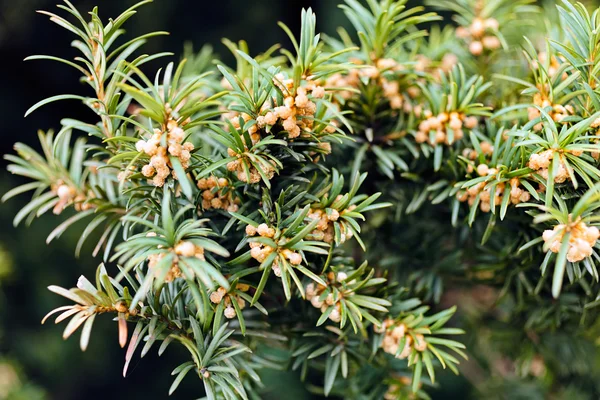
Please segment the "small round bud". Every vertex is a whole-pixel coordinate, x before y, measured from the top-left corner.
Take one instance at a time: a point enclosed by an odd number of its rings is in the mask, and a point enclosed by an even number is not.
[[[415,337],[414,347],[416,350],[421,352],[427,349],[427,344],[423,335],[421,334],[416,334]]]
[[[215,304],[217,304],[221,302],[223,296],[217,291],[210,293],[210,301]]]
[[[334,297],[333,293],[329,293],[326,298],[325,301],[326,304],[330,306],[334,304]]]
[[[470,27],[469,28],[471,34],[476,37],[480,37],[484,32],[485,28],[485,24],[483,20],[480,18],[475,18],[472,22]]]
[[[263,223],[259,225],[256,230],[259,235],[264,237],[265,235],[266,237],[269,232],[269,228],[267,224]]]
[[[252,247],[251,250],[250,255],[251,253],[251,257],[258,260],[261,256],[262,254],[262,250],[260,246],[255,246],[257,247]]]
[[[293,253],[290,254],[289,259],[290,263],[293,265],[300,265],[302,262],[302,256],[298,253],[293,252]]]
[[[483,37],[482,42],[483,47],[487,49],[493,50],[497,49],[501,47],[501,43],[498,37],[491,35],[493,36],[487,36]]]
[[[228,186],[229,182],[226,178],[219,178],[217,181],[218,186],[220,187],[224,187]]]
[[[331,221],[337,221],[339,219],[339,215],[340,216],[338,211],[334,209],[333,208],[328,216],[328,219]]]
[[[72,191],[70,187],[66,185],[63,184],[58,187],[57,192],[58,197],[62,200],[66,200],[70,198],[72,193]]]
[[[341,320],[341,315],[340,311],[336,308],[334,308],[329,315],[329,319],[334,322],[339,323]]]
[[[311,299],[311,304],[316,308],[320,308],[323,306],[324,302],[319,299],[319,296],[316,296]]]
[[[469,50],[473,55],[477,56],[481,54],[483,50],[483,44],[479,41],[472,41],[469,46]]]
[[[398,324],[400,325],[395,326],[392,331],[392,337],[398,340],[404,337],[406,333],[406,325],[402,324]]]
[[[183,241],[178,244],[175,248],[176,255],[177,254],[186,257],[192,257],[195,255],[196,251],[196,246],[191,242],[187,241]]]
[[[224,312],[224,316],[229,319],[231,319],[235,317],[236,315],[235,309],[231,306],[229,306],[225,308]]]
[[[484,176],[488,175],[489,171],[489,167],[485,164],[481,164],[477,166],[477,172],[479,176]]]
[[[325,90],[324,88],[320,86],[316,86],[312,91],[312,96],[315,98],[323,98],[325,94]]]
[[[256,235],[257,231],[257,228],[252,225],[247,225],[245,229],[245,231],[248,236],[252,236]]]
[[[143,140],[139,140],[141,141],[136,142],[135,146],[137,151],[139,152],[143,152],[146,144],[147,143]]]
[[[494,30],[498,30],[499,28],[499,23],[496,19],[492,18],[487,18],[489,19],[484,20],[484,25],[486,29]]]
[[[146,166],[142,167],[142,174],[146,177],[152,177],[155,173],[156,172],[153,166],[149,165],[144,165]]]

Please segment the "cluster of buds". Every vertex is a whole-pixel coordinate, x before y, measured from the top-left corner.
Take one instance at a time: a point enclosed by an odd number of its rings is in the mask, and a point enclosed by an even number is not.
[[[484,50],[495,50],[501,47],[501,43],[496,34],[499,28],[499,24],[497,20],[493,18],[482,19],[476,16],[469,27],[459,26],[456,30],[457,37],[463,39],[469,43],[469,50],[472,55],[477,56],[481,55]]]
[[[220,209],[233,212],[237,212],[239,208],[238,204],[240,199],[233,199],[233,190],[226,190],[230,185],[229,180],[225,178],[218,178],[214,176],[210,176],[209,178],[202,178],[197,182],[197,186],[202,192],[202,207],[204,210],[215,209]]]
[[[150,157],[150,162],[142,167],[142,174],[148,178],[152,178],[149,182],[156,186],[161,187],[164,185],[166,178],[170,175],[177,179],[173,170],[169,156],[177,157],[181,163],[184,169],[188,167],[191,156],[190,152],[194,149],[194,145],[190,142],[184,142],[185,133],[175,120],[170,119],[166,125],[166,129],[155,129],[151,138],[146,141],[142,140],[138,141],[135,146],[138,152],[143,152]],[[163,146],[163,135],[166,134],[166,146]]]
[[[307,216],[310,219],[319,221],[311,234],[313,240],[322,241],[326,243],[332,243],[334,239],[335,235],[334,223],[340,218],[340,212],[332,208],[329,213],[322,209],[312,209],[312,207]],[[346,228],[344,224],[340,224],[341,235],[340,242],[343,243],[348,239],[350,239],[353,235],[352,231]],[[357,207],[355,205],[350,205],[347,209],[351,211]],[[339,195],[336,200],[338,200],[343,196]]]
[[[251,257],[262,263],[272,252],[277,250],[270,246],[257,242],[248,242],[251,249]],[[274,239],[277,230],[263,223],[256,227],[252,225],[247,225],[245,230],[248,237],[258,236]],[[279,252],[281,256],[288,260],[290,264],[296,266],[302,264],[302,255],[289,249],[282,248]],[[273,263],[272,268],[274,273],[277,277],[281,277],[281,268],[279,264],[278,258],[276,258]]]
[[[422,334],[408,334],[408,327],[402,322],[399,323],[389,318],[384,320],[381,327],[374,326],[377,333],[384,333],[384,337],[381,346],[386,353],[394,355],[397,359],[405,359],[410,355],[413,349],[423,353],[427,348],[427,342]],[[399,344],[405,338],[405,343],[402,349],[399,348]]]
[[[339,73],[334,74],[327,79],[326,86],[340,89],[347,88],[358,88],[362,78],[376,80],[382,89],[384,97],[388,100],[392,109],[402,109],[405,103],[404,98],[400,90],[400,86],[398,80],[391,80],[384,74],[387,72],[396,72],[405,68],[395,60],[388,58],[382,58],[373,61],[373,65],[366,66],[362,66],[363,61],[358,59],[352,59],[351,62],[362,67],[360,68],[351,69],[345,76]],[[348,100],[353,96],[353,92],[346,90],[340,90],[340,95],[343,99]]]
[[[240,121],[240,117],[244,124],[252,120],[252,116],[246,113],[242,113],[235,111],[228,110],[228,109],[223,107],[220,111],[223,111],[222,118],[229,121],[235,129],[241,129],[242,126]],[[256,144],[261,138],[258,128],[257,123],[248,128],[248,132],[251,138],[252,144]],[[235,103],[231,103],[231,105],[235,105]],[[265,108],[267,103],[266,102],[264,106]]]
[[[165,282],[170,282],[177,278],[181,277],[182,273],[178,265],[179,257],[195,257],[204,261],[204,248],[200,247],[189,241],[180,241],[174,248],[175,257],[168,273],[165,278]],[[149,269],[153,269],[168,253],[165,252],[161,253],[148,255],[148,263]],[[146,235],[149,237],[156,236],[155,232],[150,232]]]
[[[537,106],[544,109],[547,107],[553,107],[547,114],[556,122],[561,122],[565,118],[571,115],[574,115],[575,111],[571,105],[564,106],[559,104],[552,104],[550,100],[545,95],[538,91],[533,98],[533,103]],[[527,107],[529,121],[539,118],[541,115],[540,109],[533,107]],[[543,126],[542,121],[534,126],[533,130],[540,131]]]
[[[480,147],[481,153],[485,156],[491,156],[494,151],[494,147],[489,141],[485,141],[480,142]],[[479,157],[479,153],[475,150],[470,148],[465,148],[462,152],[462,156],[472,161],[474,161]],[[468,173],[472,173],[474,169],[473,164],[469,163],[467,171]]]
[[[485,182],[481,182],[464,191],[457,193],[457,199],[462,202],[467,201],[470,207],[474,204],[478,195],[479,197],[479,207],[482,212],[490,212],[492,205],[492,197],[491,188],[485,186]],[[494,205],[496,206],[501,204],[502,199],[502,195],[504,191],[504,183],[499,183],[496,187],[493,197]]]
[[[457,199],[462,202],[467,201],[470,206],[474,204],[478,195],[479,197],[479,207],[482,212],[489,212],[492,207],[492,197],[494,206],[501,205],[506,185],[504,182],[498,183],[494,193],[491,192],[491,187],[486,187],[486,182],[479,182],[466,190],[457,193]],[[512,178],[509,182],[511,189],[509,193],[511,203],[516,205],[520,203],[529,201],[531,196],[529,192],[525,189],[520,188],[520,182],[518,178]],[[485,164],[479,164],[476,171],[479,176],[485,176],[494,175],[499,171],[495,168],[491,168]]]
[[[289,249],[284,248],[279,251],[280,255],[287,259],[290,264],[296,266],[300,265],[302,262],[302,255]],[[282,273],[281,271],[281,267],[279,264],[279,258],[275,258],[272,265],[272,269],[274,273],[277,277],[281,277]]]
[[[179,268],[178,263],[174,261],[169,271],[165,277],[165,282],[170,282],[177,278],[181,277],[182,273]],[[148,263],[149,269],[154,269],[159,262],[168,254],[166,253],[159,253],[157,254],[152,254],[148,256]]]
[[[237,157],[237,160],[230,161],[227,165],[228,171],[235,172],[238,179],[243,182],[253,184],[260,182],[261,176],[255,166],[249,166],[248,170],[249,172],[249,177],[245,170],[244,165],[243,155],[237,153],[232,149],[228,147],[228,155],[232,157]],[[259,166],[268,179],[272,179],[276,171],[274,161],[270,161],[268,165],[260,163]]]
[[[320,284],[316,284],[311,282],[305,287],[306,300],[310,301],[312,306],[324,312],[330,307],[334,306],[328,317],[332,322],[339,323],[341,320],[341,306],[340,301],[342,297],[342,293],[338,291],[330,292],[325,296],[323,292],[328,288]],[[347,275],[345,272],[338,272],[337,274],[330,272],[327,276],[330,283],[341,282],[347,279]]]
[[[53,209],[54,214],[58,215],[70,204],[74,204],[75,211],[83,211],[91,209],[94,206],[90,203],[87,203],[86,200],[95,196],[92,190],[88,190],[87,194],[80,192],[74,187],[64,183],[61,179],[51,186],[51,191],[56,194],[59,200],[55,205]]]
[[[382,74],[380,81],[384,96],[389,102],[391,109],[397,110],[403,108],[404,98],[400,91],[400,86],[398,80],[388,80],[386,76]],[[397,71],[403,69],[402,65],[398,64],[394,59],[380,59],[376,61],[376,71],[380,72],[393,71]]]
[[[284,74],[277,74],[274,78],[274,82],[286,96],[283,101],[283,105],[278,106],[270,109],[267,102],[264,106],[260,116],[257,117],[256,124],[257,129],[261,129],[267,126],[272,126],[280,122],[283,128],[288,134],[288,138],[293,139],[299,137],[303,129],[311,129],[314,124],[314,115],[317,109],[314,99],[322,99],[325,95],[325,89],[317,84],[313,80],[308,80],[304,86],[300,86],[294,92],[294,80],[285,78]],[[326,128],[335,131],[334,127]]]
[[[578,262],[592,255],[593,251],[593,247],[600,236],[600,230],[594,226],[589,227],[579,218],[575,221],[571,223],[571,216],[569,216],[569,223],[556,225],[552,230],[545,230],[542,236],[545,243],[549,250],[555,253],[559,252],[562,245],[563,238],[566,232],[570,232],[569,247],[567,254],[567,260],[570,262]]]
[[[224,316],[229,319],[236,317],[236,312],[232,302],[236,302],[240,310],[244,309],[246,305],[245,300],[241,296],[237,296],[233,294],[229,294],[225,288],[221,287],[211,293],[209,297],[211,302],[214,304],[219,304],[223,301],[225,306],[224,311]],[[238,283],[236,289],[246,293],[249,289],[249,285]]]
[[[557,152],[551,149],[540,152],[531,154],[528,164],[529,168],[534,170],[545,179],[547,180],[549,175],[549,169],[551,161]],[[554,180],[555,183],[562,183],[569,179],[570,177],[561,155],[559,153],[559,164]],[[574,151],[564,150],[564,152],[568,152],[576,156],[579,156],[583,153],[579,151]]]
[[[478,124],[477,116],[467,116],[463,113],[453,112],[448,113],[444,112],[434,116],[430,110],[425,110],[423,113],[424,120],[420,122],[415,138],[417,143],[423,143],[428,142],[432,145],[440,143],[451,144],[448,138],[447,129],[452,129],[454,138],[452,139],[455,141],[463,138],[463,128],[472,129],[476,128]],[[430,136],[431,131],[434,131],[436,135]]]
[[[531,196],[529,192],[525,189],[520,188],[520,180],[517,178],[512,178],[509,182],[511,187],[510,194],[510,202],[515,205],[520,203],[529,201]]]
[[[336,73],[328,77],[326,81],[326,86],[332,88],[341,89],[338,93],[344,100],[348,100],[354,95],[352,91],[342,89],[347,88],[359,88],[362,78],[372,80],[381,78],[381,72],[385,70],[397,70],[402,68],[393,59],[382,59],[374,62],[374,65],[363,66],[364,62],[362,60],[355,58],[348,60],[354,64],[361,67],[359,68],[354,68],[349,70],[347,74]]]

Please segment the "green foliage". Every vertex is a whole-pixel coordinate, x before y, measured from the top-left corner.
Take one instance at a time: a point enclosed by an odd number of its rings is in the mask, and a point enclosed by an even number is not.
[[[92,98],[70,94],[52,97],[35,104],[27,114],[52,101],[78,98],[98,115],[96,125],[64,118],[59,134],[39,133],[43,153],[17,143],[17,155],[7,155],[11,172],[33,180],[6,193],[2,200],[33,191],[32,200],[15,216],[15,224],[69,208],[76,212],[49,235],[48,242],[79,220],[88,220],[76,249],[78,253],[89,236],[99,237],[94,254],[103,250],[104,264],[98,268],[95,285],[81,277],[75,289],[48,288],[76,304],[57,308],[57,322],[66,321],[65,339],[81,327],[81,349],[86,349],[96,315],[116,314],[121,347],[127,346],[125,372],[139,346],[142,358],[156,344],[161,355],[172,342],[184,346],[190,358],[175,369],[171,394],[192,369],[202,381],[207,399],[259,399],[263,390],[259,372],[268,368],[297,370],[311,392],[354,399],[426,398],[443,368],[458,374],[462,358],[477,391],[492,397],[514,380],[514,393],[569,392],[569,379],[578,379],[593,398],[600,394],[589,370],[564,368],[551,357],[558,342],[539,338],[566,338],[577,354],[598,335],[598,242],[600,93],[598,87],[598,14],[566,1],[557,9],[563,34],[531,28],[530,40],[522,38],[514,22],[541,11],[529,1],[484,1],[435,2],[434,7],[452,12],[458,27],[422,29],[441,18],[421,7],[407,9],[405,1],[347,0],[341,7],[354,31],[338,30],[340,39],[319,37],[314,12],[303,9],[299,39],[282,23],[294,50],[272,48],[253,58],[245,42],[223,41],[235,57],[236,66],[212,65],[208,47],[176,65],[171,62],[151,80],[140,67],[168,53],[136,57],[134,53],[154,32],[118,45],[124,23],[143,2],[104,24],[93,9],[88,21],[69,3],[59,6],[75,23],[49,12],[50,19],[78,37],[72,45],[84,54],[73,61],[47,56],[29,57],[60,61],[79,70],[93,90]],[[464,330],[449,325],[458,303]],[[468,333],[468,346],[448,337]],[[498,367],[498,352],[513,372]],[[508,350],[496,335],[512,339]]]

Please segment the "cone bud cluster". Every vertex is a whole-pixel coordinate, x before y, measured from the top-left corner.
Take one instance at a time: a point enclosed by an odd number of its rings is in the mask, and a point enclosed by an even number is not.
[[[484,50],[491,51],[495,50],[501,47],[501,42],[496,34],[499,28],[499,24],[496,19],[492,18],[483,19],[479,17],[475,17],[469,26],[459,26],[456,30],[456,36],[461,39],[465,40],[468,44],[469,51],[472,55],[477,56],[483,54]]]
[[[228,293],[226,289],[220,286],[217,290],[211,292],[209,296],[210,301],[214,304],[219,304],[223,301],[225,306],[223,311],[226,318],[231,319],[235,317],[236,315],[235,307],[232,305],[235,301],[241,311],[245,308],[246,304],[245,300],[241,296],[237,296],[234,294]],[[249,289],[249,285],[245,284],[237,284],[236,289],[246,293]]]
[[[593,252],[593,248],[600,236],[600,232],[598,228],[594,226],[589,227],[579,219],[577,221],[567,224],[558,224],[551,230],[544,230],[542,237],[549,250],[555,253],[559,252],[562,246],[564,236],[568,231],[570,233],[567,256],[568,262],[577,262],[591,256]]]
[[[444,143],[449,145],[451,142],[447,131],[451,128],[453,135],[452,142],[462,139],[464,135],[463,129],[465,128],[470,130],[476,128],[479,124],[476,116],[467,116],[463,113],[453,112],[448,113],[444,112],[434,116],[430,110],[424,110],[423,115],[424,119],[419,123],[415,137],[416,143],[424,143],[428,142],[432,145]]]
[[[141,173],[147,178],[149,178],[149,182],[155,186],[162,187],[166,179],[171,174],[175,180],[177,178],[169,157],[176,157],[180,162],[184,169],[188,169],[191,156],[191,152],[195,146],[190,142],[184,142],[185,136],[185,132],[174,119],[170,119],[163,129],[155,129],[151,138],[147,140],[139,140],[135,146],[137,151],[145,154],[150,157],[150,161],[142,167]]]
[[[231,187],[230,182],[227,178],[218,178],[214,176],[209,176],[211,177],[199,179],[196,186],[202,191],[202,207],[204,210],[217,209],[228,210],[226,211],[237,212],[239,208],[239,199],[233,197],[233,190],[227,190]]]
[[[409,328],[404,323],[395,321],[389,318],[382,322],[381,327],[375,329],[377,333],[383,333],[384,337],[380,347],[387,353],[393,355],[399,359],[405,359],[412,353],[413,349],[419,352],[424,352],[427,348],[427,342],[422,334],[412,334]],[[404,347],[400,349],[400,343],[404,338]]]
[[[180,257],[195,257],[201,260],[205,260],[204,253],[204,249],[190,241],[185,241],[181,240],[173,249],[175,256],[168,272],[165,277],[165,282],[170,282],[177,278],[181,277],[182,273],[179,267],[178,262]],[[149,269],[153,270],[168,253],[167,251],[155,254],[151,254],[147,257]],[[154,232],[150,232],[146,235],[149,237],[156,236]],[[155,271],[156,275],[160,273],[160,271]]]
[[[305,288],[306,300],[310,301],[312,306],[324,312],[330,307],[334,306],[327,318],[333,322],[338,323],[341,321],[341,303],[342,293],[338,291],[330,291],[325,297],[324,293],[328,287],[320,284],[311,282]],[[343,272],[339,272],[336,274],[332,272],[328,276],[328,280],[332,283],[336,282],[338,283],[344,281],[348,276]]]

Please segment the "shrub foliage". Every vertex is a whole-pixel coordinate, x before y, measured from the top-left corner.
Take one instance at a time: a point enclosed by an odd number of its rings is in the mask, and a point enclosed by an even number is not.
[[[299,36],[280,23],[291,43],[288,49],[275,46],[253,57],[244,42],[223,41],[235,57],[236,66],[214,62],[209,48],[176,63],[170,61],[152,77],[143,72],[146,62],[171,57],[171,53],[139,54],[145,42],[163,31],[124,40],[124,26],[146,0],[110,20],[100,19],[97,8],[84,15],[66,0],[56,13],[40,12],[73,34],[76,57],[70,60],[39,54],[27,59],[57,61],[80,72],[86,94],[62,94],[37,102],[26,115],[53,101],[79,101],[96,115],[94,123],[63,118],[59,132],[39,132],[41,151],[17,143],[8,170],[31,180],[5,194],[4,199],[29,193],[32,199],[14,218],[15,225],[49,212],[68,215],[48,236],[48,243],[73,225],[82,231],[76,253],[93,240],[93,254],[103,261],[92,278],[79,277],[75,288],[48,287],[71,303],[48,314],[65,325],[64,339],[79,331],[82,351],[87,348],[96,317],[107,313],[117,320],[119,344],[126,349],[124,374],[133,358],[180,344],[190,357],[174,369],[171,394],[190,371],[198,375],[208,399],[258,399],[263,389],[260,374],[265,369],[296,369],[314,393],[354,399],[426,398],[442,368],[458,373],[469,353],[464,371],[481,394],[493,399],[501,392],[533,398],[549,393],[600,393],[593,376],[593,341],[597,334],[599,240],[600,166],[600,13],[565,0],[556,8],[541,9],[528,0],[481,0],[431,1],[431,10],[408,8],[405,0],[345,0],[340,6],[349,24],[334,37],[317,34],[315,13],[303,9]],[[457,305],[465,307],[460,320],[450,322]],[[452,15],[453,23],[443,25],[437,11]]]

